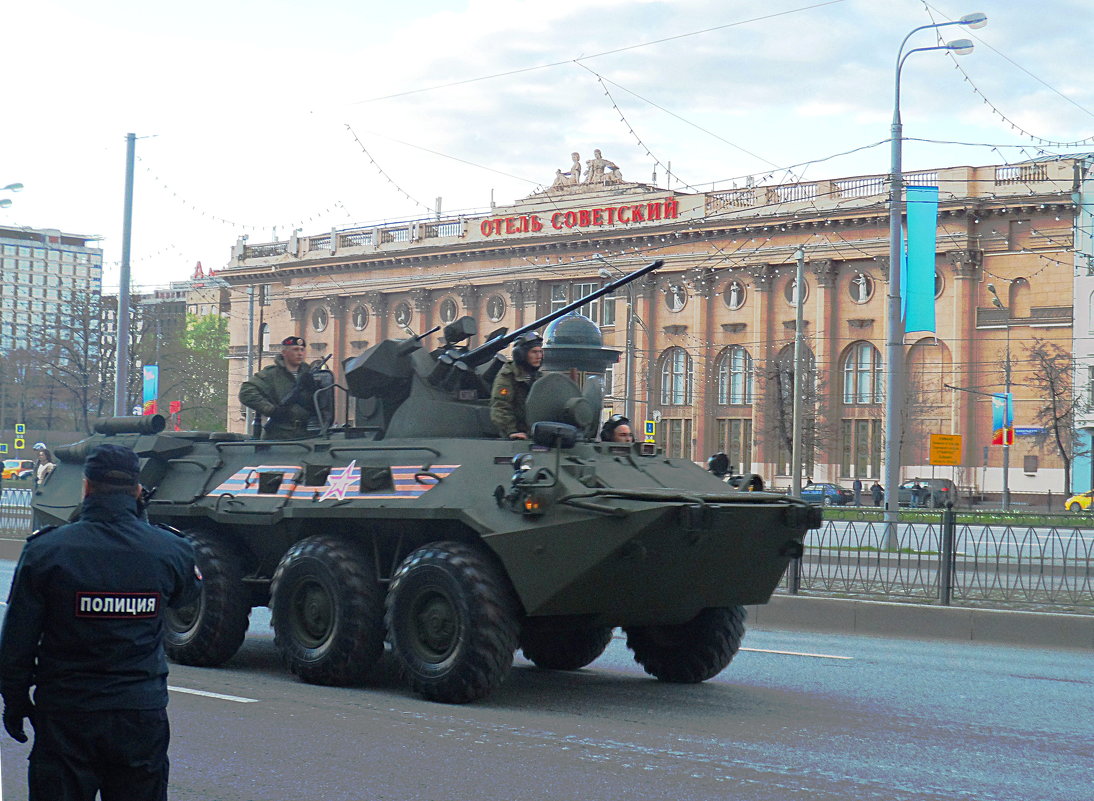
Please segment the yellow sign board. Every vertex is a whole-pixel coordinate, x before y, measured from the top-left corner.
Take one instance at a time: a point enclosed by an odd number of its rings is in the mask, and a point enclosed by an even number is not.
[[[961,435],[934,434],[930,434],[929,456],[928,463],[935,466],[961,466],[961,445],[962,439]]]

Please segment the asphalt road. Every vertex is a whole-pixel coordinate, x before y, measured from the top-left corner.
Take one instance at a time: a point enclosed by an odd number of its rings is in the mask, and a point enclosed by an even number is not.
[[[267,610],[256,610],[245,648],[223,669],[172,667],[170,712],[173,726],[171,798],[175,801],[420,801],[533,799],[819,801],[932,799],[990,801],[1080,801],[1094,797],[1094,658],[1083,652],[755,630],[747,633],[744,650],[722,675],[702,685],[664,685],[645,676],[618,638],[592,667],[573,673],[540,671],[519,657],[507,683],[484,702],[460,707],[424,702],[402,687],[387,658],[366,688],[329,688],[301,684],[282,670],[272,644]],[[5,738],[1,745],[4,801],[25,800],[25,747]]]

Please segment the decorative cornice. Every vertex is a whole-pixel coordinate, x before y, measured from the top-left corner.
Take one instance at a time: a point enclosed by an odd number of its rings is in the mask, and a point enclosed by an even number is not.
[[[329,296],[324,300],[332,318],[338,320],[342,320],[348,308],[348,299],[341,296]]]
[[[289,312],[291,321],[298,321],[306,308],[307,302],[305,298],[287,298],[285,302]]]
[[[422,288],[415,288],[410,291],[410,296],[414,309],[420,313],[425,313],[430,309],[431,295],[431,290]]]
[[[816,277],[818,287],[828,289],[835,285],[838,270],[833,259],[827,258],[810,260],[809,266]]]
[[[978,249],[959,249],[947,251],[946,255],[950,262],[956,278],[977,278],[983,259],[983,251]]]
[[[861,329],[869,327],[873,325],[875,321],[873,318],[850,318],[847,320],[849,327],[857,329]]]
[[[889,255],[879,255],[873,257],[884,282],[889,282]]]
[[[789,330],[794,330],[796,327],[796,320],[786,320],[782,322],[784,327]],[[803,329],[808,328],[811,323],[807,320],[803,320],[802,325]]]
[[[366,340],[350,340],[349,343],[351,347],[362,350],[368,347],[370,341]]]
[[[722,330],[729,333],[739,333],[745,331],[747,327],[747,323],[723,323],[721,326]]]
[[[775,269],[772,265],[764,264],[749,265],[745,269],[751,280],[751,284],[754,289],[758,291],[766,291],[770,289],[772,281],[776,273]]]
[[[386,316],[389,304],[389,300],[387,295],[378,291],[366,292],[363,297],[365,301],[369,306],[374,316],[378,318],[382,318]]]
[[[460,299],[465,311],[468,312],[474,312],[477,306],[477,302],[480,295],[480,290],[478,286],[467,284],[456,285],[455,290]]]
[[[673,325],[667,325],[663,327],[663,331],[668,335],[681,335],[687,333],[687,325],[679,324],[675,324]]]
[[[692,289],[697,296],[704,298],[711,298],[716,280],[714,269],[707,267],[702,268],[692,268],[686,271],[685,276],[685,281]]]

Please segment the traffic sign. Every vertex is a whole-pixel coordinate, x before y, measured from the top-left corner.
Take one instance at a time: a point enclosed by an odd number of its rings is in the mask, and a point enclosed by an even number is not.
[[[930,440],[928,464],[938,466],[961,466],[961,435],[932,434]]]
[[[646,420],[644,424],[644,441],[647,442],[652,443],[656,441],[656,422],[653,420]]]

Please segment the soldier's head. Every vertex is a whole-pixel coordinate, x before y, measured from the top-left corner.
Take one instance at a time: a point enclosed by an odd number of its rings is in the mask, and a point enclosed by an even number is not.
[[[538,333],[531,331],[521,335],[514,344],[512,352],[512,357],[515,362],[522,367],[528,369],[538,370],[543,361],[543,340]]]
[[[616,414],[608,418],[603,425],[600,434],[601,441],[606,442],[629,443],[634,442],[634,435],[628,418],[622,415]]]
[[[282,340],[281,344],[282,348],[281,353],[283,360],[288,368],[295,369],[305,361],[305,341],[302,337],[294,336],[289,336]]]
[[[141,491],[138,479],[140,471],[139,459],[133,449],[111,444],[102,444],[93,448],[86,458],[84,466],[84,496],[95,494],[127,494],[139,496]]]

